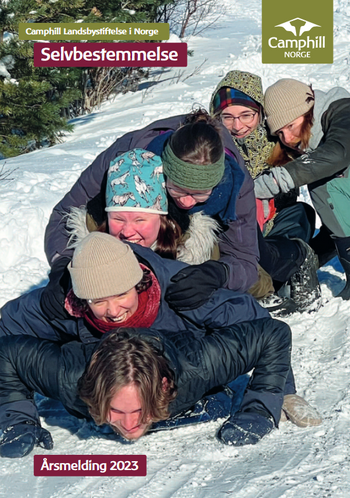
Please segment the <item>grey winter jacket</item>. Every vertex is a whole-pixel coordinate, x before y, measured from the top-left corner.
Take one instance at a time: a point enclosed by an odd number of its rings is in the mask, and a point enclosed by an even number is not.
[[[85,170],[72,188],[53,210],[45,234],[45,250],[50,266],[58,257],[71,257],[73,250],[66,247],[70,235],[67,231],[65,215],[74,207],[85,205],[100,192],[111,161],[121,154],[136,147],[146,148],[152,140],[167,131],[174,131],[183,123],[186,116],[177,116],[157,121],[149,125],[144,129],[131,132],[121,137],[97,157],[91,165]],[[239,191],[236,202],[236,219],[230,220],[219,237],[220,261],[228,264],[230,271],[227,287],[234,290],[245,292],[258,280],[257,264],[259,256],[257,239],[256,208],[253,182],[235,145],[226,129],[222,126],[222,134],[225,148],[228,153],[235,158],[244,174],[244,181]],[[204,213],[206,203],[202,203]],[[213,213],[208,213],[213,217]]]

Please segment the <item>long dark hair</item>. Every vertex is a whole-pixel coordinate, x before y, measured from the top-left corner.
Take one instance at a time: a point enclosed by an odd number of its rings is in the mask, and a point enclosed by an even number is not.
[[[166,215],[162,215],[160,222],[160,227],[154,251],[162,257],[168,259],[175,260],[177,255],[177,247],[181,234],[181,230],[179,224],[175,220],[171,218]]]

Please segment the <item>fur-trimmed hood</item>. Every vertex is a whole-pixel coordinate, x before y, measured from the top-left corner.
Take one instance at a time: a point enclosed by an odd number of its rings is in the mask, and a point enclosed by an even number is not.
[[[188,264],[200,264],[210,259],[215,248],[218,244],[218,235],[220,231],[220,226],[218,222],[211,217],[200,212],[198,212],[190,215],[190,222],[189,227],[185,234],[182,236],[177,249],[177,259]],[[75,248],[81,240],[83,240],[89,233],[86,222],[87,210],[84,206],[79,208],[75,207],[71,208],[70,214],[67,217],[66,225],[70,235],[69,234],[68,248]]]

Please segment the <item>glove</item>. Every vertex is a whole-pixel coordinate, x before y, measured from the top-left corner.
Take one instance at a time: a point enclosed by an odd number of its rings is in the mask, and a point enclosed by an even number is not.
[[[53,441],[50,432],[31,421],[27,421],[27,422],[16,424],[5,429],[0,438],[0,456],[10,458],[20,458],[29,454],[33,449],[35,445],[50,451],[53,447]]]
[[[208,261],[199,265],[192,265],[184,268],[171,278],[171,282],[165,294],[165,299],[171,308],[180,311],[184,311],[194,309],[199,307],[206,302],[217,289],[224,286],[228,278],[228,268],[226,264],[215,261]]]
[[[255,197],[258,199],[268,199],[272,198],[276,195],[281,192],[286,193],[295,187],[294,181],[289,173],[283,166],[273,168],[269,171],[263,172],[262,174],[255,178],[254,183]]]
[[[218,439],[224,443],[235,446],[241,446],[249,444],[257,444],[261,439],[263,437],[271,432],[274,426],[272,419],[267,418],[261,414],[253,412],[238,412],[229,418],[222,426],[218,434]]]
[[[255,198],[259,199],[268,199],[272,198],[280,192],[280,189],[274,177],[271,172],[267,172],[262,174],[255,178],[254,183]]]
[[[70,283],[70,275],[67,266],[70,261],[70,258],[61,258],[53,264],[49,277],[49,282],[43,290],[40,300],[40,304],[43,311],[49,320],[60,319],[68,319],[70,316],[64,307],[66,297]]]

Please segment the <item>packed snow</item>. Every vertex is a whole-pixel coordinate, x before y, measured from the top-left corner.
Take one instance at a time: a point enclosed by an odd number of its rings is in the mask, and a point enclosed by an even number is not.
[[[39,400],[43,426],[51,431],[55,445],[52,454],[147,454],[147,477],[34,477],[33,472],[33,454],[45,454],[45,450],[38,448],[24,459],[0,460],[0,498],[69,498],[73,497],[104,498],[115,496],[119,498],[204,498],[228,497],[241,498],[318,497],[346,498],[350,496],[350,335],[350,303],[335,297],[346,281],[337,257],[318,272],[322,290],[323,306],[317,313],[296,314],[286,319],[293,331],[293,365],[299,393],[318,409],[324,419],[320,427],[303,429],[286,422],[255,446],[236,448],[222,445],[214,436],[220,424],[216,422],[151,434],[132,444],[123,445],[96,432],[91,426],[68,415],[59,404],[45,399]],[[137,92],[118,96],[91,114],[73,120],[76,129],[61,144],[7,160],[4,168],[12,170],[9,181],[0,183],[0,306],[9,300],[46,283],[49,269],[43,249],[44,230],[52,209],[97,155],[125,132],[140,128],[157,119],[188,112],[196,103],[208,108],[211,93],[220,79],[231,69],[246,70],[261,75],[265,88],[280,78],[290,77],[311,83],[315,89],[327,90],[335,86],[342,86],[350,91],[349,71],[350,5],[349,0],[334,0],[334,63],[330,65],[289,64],[285,65],[269,65],[261,63],[261,0],[220,0],[226,7],[226,14],[213,28],[187,40],[189,48],[194,54],[186,68],[152,69],[150,79],[144,81]],[[302,197],[308,198],[305,189]]]

